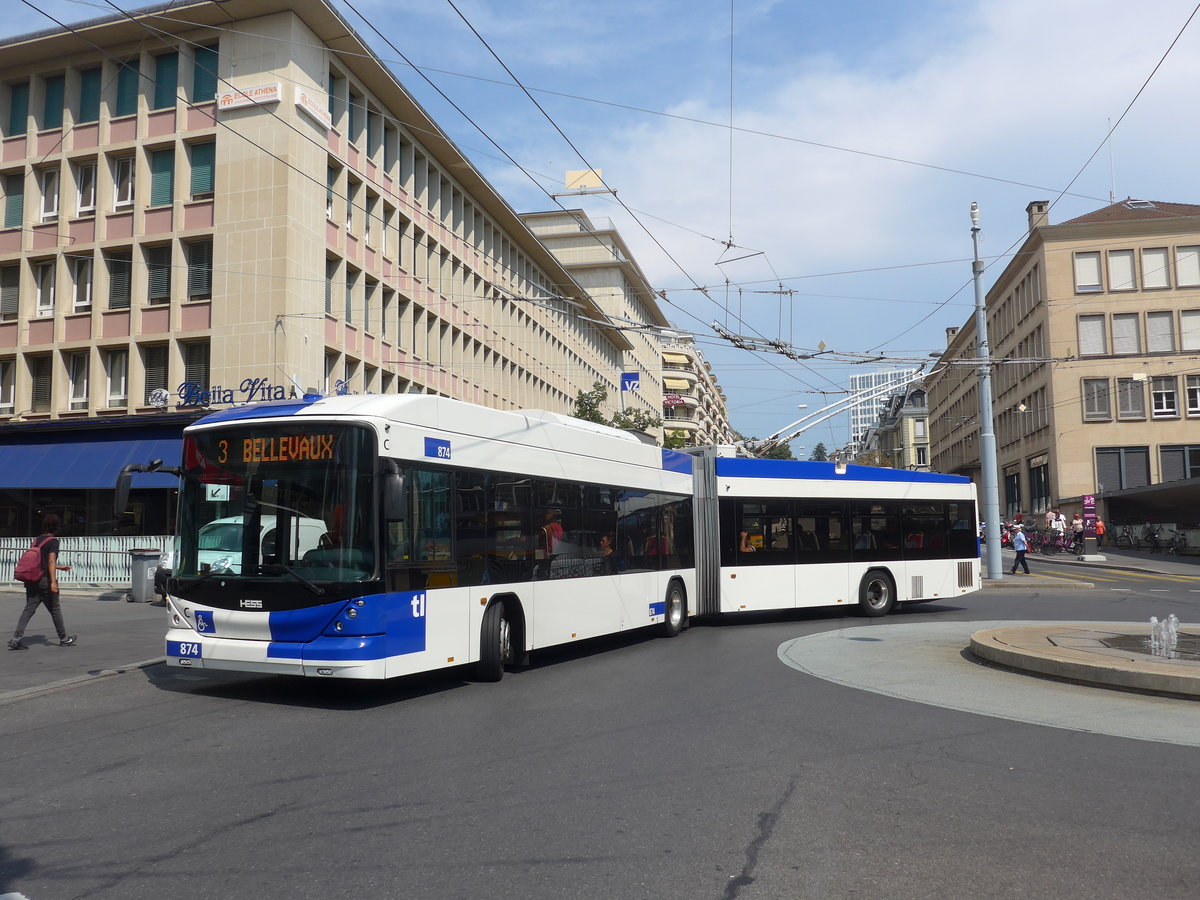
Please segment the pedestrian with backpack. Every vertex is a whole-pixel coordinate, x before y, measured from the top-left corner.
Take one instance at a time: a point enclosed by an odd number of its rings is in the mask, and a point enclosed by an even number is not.
[[[34,539],[29,549],[22,554],[14,571],[14,576],[26,586],[26,603],[13,637],[8,644],[10,650],[28,649],[22,639],[26,626],[40,605],[45,605],[51,616],[58,634],[60,647],[75,645],[76,637],[66,633],[60,606],[59,589],[57,572],[70,570],[70,566],[58,565],[60,545],[57,535],[62,525],[56,514],[47,514],[43,521],[43,534]]]

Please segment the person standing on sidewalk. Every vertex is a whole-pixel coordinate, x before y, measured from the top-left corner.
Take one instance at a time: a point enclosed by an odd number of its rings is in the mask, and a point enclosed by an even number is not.
[[[1103,546],[1103,542],[1106,531],[1106,526],[1102,519],[1097,515],[1095,522],[1095,532],[1097,549],[1099,549]]]
[[[1018,566],[1023,567],[1024,575],[1029,575],[1030,571],[1026,558],[1026,553],[1028,549],[1028,542],[1021,525],[1016,525],[1012,540],[1012,544],[1016,552],[1016,556],[1012,567],[1011,574],[1016,575]]]
[[[57,534],[61,527],[60,518],[54,514],[47,514],[43,521],[43,534],[36,539],[42,556],[42,576],[37,582],[25,582],[26,594],[26,605],[20,617],[13,638],[7,643],[10,650],[28,649],[22,639],[26,626],[40,605],[45,605],[51,616],[57,631],[60,646],[70,646],[76,643],[75,635],[67,635],[61,612],[57,572],[70,570],[70,566],[58,565],[60,545]]]

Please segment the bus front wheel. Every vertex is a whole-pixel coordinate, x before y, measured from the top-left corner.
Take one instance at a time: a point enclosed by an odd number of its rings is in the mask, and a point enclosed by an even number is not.
[[[686,617],[686,604],[683,586],[677,581],[672,581],[667,590],[664,606],[664,620],[658,627],[658,635],[664,637],[676,637],[683,629]]]
[[[499,682],[504,675],[504,666],[512,662],[512,635],[511,624],[505,613],[505,606],[501,603],[493,603],[485,611],[481,625],[480,658],[476,665],[476,674],[480,681]]]
[[[859,605],[861,613],[868,617],[878,617],[886,615],[893,607],[895,600],[895,590],[891,579],[885,571],[871,571],[864,575],[860,583],[859,594]]]

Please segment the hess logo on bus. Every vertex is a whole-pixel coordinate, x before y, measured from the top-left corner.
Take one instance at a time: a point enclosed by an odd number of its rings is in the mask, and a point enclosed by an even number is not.
[[[259,609],[263,608],[263,601],[259,599],[246,599],[244,598],[239,600],[240,607],[244,609]]]

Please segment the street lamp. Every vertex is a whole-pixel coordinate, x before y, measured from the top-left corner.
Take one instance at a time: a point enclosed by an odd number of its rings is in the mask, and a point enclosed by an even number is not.
[[[975,324],[977,336],[978,386],[980,409],[980,457],[983,481],[984,520],[987,524],[985,535],[988,580],[1003,580],[1003,570],[1000,545],[1000,516],[997,463],[991,391],[991,362],[988,338],[986,308],[982,282],[984,267],[979,254],[979,205],[972,201],[970,210],[973,257],[972,265],[975,305]]]

